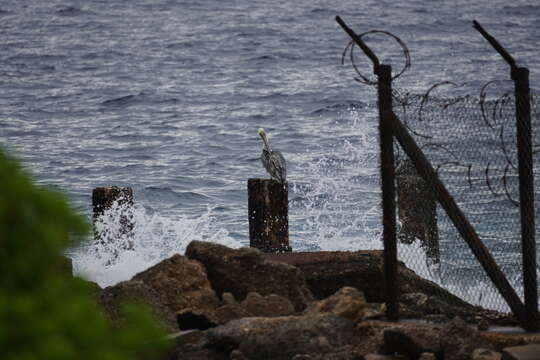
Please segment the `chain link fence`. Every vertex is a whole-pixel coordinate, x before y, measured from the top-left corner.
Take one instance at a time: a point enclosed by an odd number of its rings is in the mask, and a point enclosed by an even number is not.
[[[381,158],[381,175],[387,318],[399,319],[396,255],[422,273],[462,299],[485,308],[506,312],[510,310],[527,331],[536,331],[538,327],[538,276],[535,216],[539,209],[534,202],[535,187],[533,178],[539,167],[533,156],[540,148],[540,144],[533,144],[539,125],[538,94],[529,90],[529,69],[519,66],[506,49],[475,20],[472,25],[509,66],[514,87],[506,92],[504,85],[495,87],[502,95],[489,97],[487,90],[495,81],[486,83],[477,96],[468,93],[470,86],[461,89],[454,83],[447,81],[434,85],[425,94],[417,95],[394,89],[392,83],[410,67],[409,50],[398,37],[388,32],[370,31],[357,35],[339,16],[335,19],[351,39],[342,56],[342,64],[348,56],[360,84],[377,85]],[[380,62],[378,57],[364,41],[372,33],[383,34],[397,42],[402,49],[404,68],[392,76],[391,66]],[[352,52],[356,45],[372,63],[376,82],[363,75]],[[440,92],[451,84],[454,91]]]
[[[447,96],[434,86],[425,95],[412,95],[402,91],[394,91],[394,112],[406,127],[435,169],[439,177],[476,230],[480,238],[520,297],[523,298],[521,238],[516,120],[516,105],[513,91],[509,91],[498,97],[490,98],[486,95],[486,85],[480,92],[480,96]],[[417,173],[408,157],[396,142],[396,181],[398,224],[398,241],[411,246],[400,246],[398,257],[408,263],[416,263],[414,268],[425,268],[431,279],[462,299],[485,308],[507,312],[509,307],[495,288],[477,260],[444,211],[437,204],[434,196]],[[531,93],[531,113],[533,140],[533,154],[540,150],[540,143],[535,144],[534,135],[538,133],[540,125],[539,93]],[[535,178],[540,174],[540,162],[537,155],[533,162]],[[424,255],[419,257],[418,248],[423,249]],[[538,180],[535,184],[535,191],[540,188]],[[538,218],[539,210],[537,201],[536,212]],[[536,219],[537,229],[540,222]]]

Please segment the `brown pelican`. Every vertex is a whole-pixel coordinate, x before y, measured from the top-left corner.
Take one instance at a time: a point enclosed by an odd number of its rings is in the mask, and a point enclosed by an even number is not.
[[[261,156],[261,160],[265,168],[271,176],[274,179],[278,181],[283,184],[286,180],[286,162],[281,152],[272,150],[268,141],[265,130],[261,127],[258,131],[258,133],[261,137],[264,145]]]

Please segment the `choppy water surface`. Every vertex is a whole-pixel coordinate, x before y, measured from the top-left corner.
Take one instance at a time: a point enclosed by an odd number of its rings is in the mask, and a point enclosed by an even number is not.
[[[448,80],[467,82],[473,95],[488,79],[509,77],[507,66],[471,27],[471,19],[476,18],[514,53],[519,61],[531,69],[531,86],[539,82],[540,7],[536,1],[400,1],[209,1],[136,0],[78,1],[3,0],[0,4],[0,142],[19,157],[39,182],[63,189],[81,211],[90,216],[91,189],[106,185],[133,186],[136,200],[137,240],[135,251],[125,252],[114,265],[105,265],[103,250],[89,247],[73,250],[76,269],[104,285],[119,281],[173,253],[182,252],[191,240],[205,239],[236,247],[248,244],[246,180],[250,177],[267,177],[259,160],[261,145],[256,130],[265,127],[273,145],[283,151],[289,163],[291,244],[295,250],[349,250],[381,247],[375,89],[355,83],[350,66],[340,66],[340,57],[348,39],[333,19],[338,14],[359,32],[374,29],[389,30],[402,38],[410,48],[413,68],[395,85],[419,93],[437,81]],[[403,65],[397,45],[378,37],[370,41],[376,52],[397,69]],[[370,74],[370,64],[359,62],[359,67]]]

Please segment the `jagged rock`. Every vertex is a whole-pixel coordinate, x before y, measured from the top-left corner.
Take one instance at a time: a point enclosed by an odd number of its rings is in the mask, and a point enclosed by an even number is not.
[[[229,356],[230,360],[248,360],[241,351],[237,350],[233,350]]]
[[[193,241],[188,246],[186,250],[187,257],[201,262],[205,266],[212,288],[220,295],[225,292],[231,292],[237,300],[244,300],[248,293],[253,291],[263,295],[277,294],[290,300],[297,311],[303,310],[313,299],[302,274],[296,267],[279,262],[267,261],[261,251],[251,248],[232,249],[222,245],[207,242]]]
[[[385,303],[385,296],[383,262],[383,252],[378,250],[370,250],[366,251],[344,252],[279,253],[265,253],[265,257],[270,260],[283,262],[298,267],[303,274],[309,287],[315,298],[320,300],[332,295],[341,288],[347,286],[355,287],[363,292],[367,301],[373,303]],[[417,295],[409,297],[402,316],[411,318],[422,317],[433,314],[445,319],[445,321],[458,315],[468,321],[473,321],[478,316],[484,317],[494,324],[510,324],[515,323],[511,316],[469,304],[431,281],[422,278],[399,262],[398,266],[399,292],[401,297],[413,293]]]
[[[351,287],[344,287],[328,298],[320,301],[314,302],[304,311],[308,313],[332,313],[350,320],[354,322],[360,322],[364,317],[367,304],[363,294],[358,289]]]
[[[234,297],[231,293],[227,292],[226,292],[221,295],[223,303],[226,304],[232,304],[236,303],[236,301]]]
[[[392,323],[388,323],[381,321],[376,321],[364,320],[356,325],[357,331],[362,335],[358,338],[358,342],[355,347],[359,353],[364,354],[373,354],[378,353],[383,346],[384,341],[383,336],[383,331],[393,325]]]
[[[489,330],[489,321],[485,319],[479,319],[477,323],[477,329],[480,331],[485,331]]]
[[[348,345],[335,349],[333,352],[325,354],[298,354],[293,357],[292,360],[365,360],[362,356],[356,352],[352,346]],[[393,358],[389,360],[394,360]]]
[[[381,303],[385,302],[385,296],[383,262],[383,252],[379,250],[369,250],[352,252],[347,251],[333,252],[324,251],[311,253],[293,253],[263,254],[267,259],[284,262],[298,267],[304,275],[311,291],[316,299],[323,299],[333,294],[341,288],[347,286],[355,287],[363,292],[368,302]],[[398,268],[400,280],[400,294],[417,293],[429,294],[445,299],[451,304],[458,306],[468,307],[472,306],[434,283],[420,277],[400,262]]]
[[[124,319],[121,311],[122,305],[129,303],[141,303],[147,306],[155,316],[159,319],[166,329],[173,331],[177,331],[176,320],[174,314],[171,310],[160,301],[160,295],[153,289],[142,281],[131,280],[122,282],[104,289],[98,294],[98,302],[103,308],[108,316],[115,322],[122,322]]]
[[[267,318],[259,317],[234,320],[224,325],[207,330],[207,343],[205,347],[227,353],[238,350],[248,359],[259,360],[269,359],[276,360],[288,360],[298,354],[314,354],[318,355],[334,353],[336,348],[351,344],[357,335],[353,323],[348,320],[333,314],[308,314],[310,315]]]
[[[239,303],[226,296],[228,302],[211,311],[207,309],[202,310],[189,308],[181,311],[176,314],[177,323],[180,330],[185,330],[196,329],[203,330],[223,324],[235,319],[246,317],[273,317],[290,315],[294,313],[294,308],[292,304],[289,300],[274,294],[264,296],[251,291],[243,302]]]
[[[141,302],[149,306],[152,312],[159,318],[168,330],[178,331],[177,320],[177,314],[188,310],[198,315],[211,317],[215,309],[219,304],[219,299],[211,288],[203,266],[198,262],[179,255],[175,255],[136,275],[132,279],[107,288],[101,291],[98,297],[98,301],[113,320],[121,320],[120,309],[121,304],[136,301]],[[187,318],[193,320],[188,313]]]
[[[399,355],[392,355],[374,354],[368,354],[363,357],[364,360],[406,360],[407,358],[403,356]]]
[[[216,320],[218,324],[224,324],[232,320],[233,320],[245,317],[252,317],[253,315],[245,309],[245,307],[239,303],[234,303],[230,304],[226,304],[219,307],[215,310],[214,315]]]
[[[503,349],[502,360],[536,360],[540,359],[540,344],[532,344],[530,345],[518,346],[514,347],[510,347]]]
[[[348,286],[354,287],[362,291],[369,302],[385,302],[382,260],[382,253],[378,251],[364,251],[362,252],[333,252],[299,253],[265,254],[266,259],[284,262],[298,267],[304,275],[308,285],[316,299],[324,299],[332,295],[343,287]]]
[[[216,318],[214,310],[210,311],[206,309],[202,310],[187,308],[189,309],[184,309],[176,314],[177,325],[180,330],[205,330],[212,327],[217,326],[221,322]]]
[[[444,360],[469,360],[471,354],[475,348],[495,349],[493,344],[481,336],[477,330],[469,326],[460,318],[455,318],[444,326],[440,332],[441,348],[445,355]]]
[[[292,315],[295,310],[291,302],[287,299],[281,296],[275,294],[271,294],[267,296],[263,296],[255,292],[250,292],[241,304],[245,309],[249,313],[256,317],[271,317]]]
[[[166,359],[189,360],[230,360],[229,355],[215,350],[198,347],[187,347],[185,348],[177,349],[174,354],[169,355]]]
[[[263,296],[254,292],[250,292],[244,301],[240,303],[231,301],[230,297],[227,301],[229,302],[211,311],[207,309],[201,310],[188,308],[177,313],[176,317],[179,329],[182,330],[196,329],[203,330],[223,324],[235,319],[246,317],[273,317],[290,315],[294,313],[294,308],[289,300],[274,294],[267,296]]]
[[[426,352],[433,353],[437,359],[454,360],[469,360],[472,352],[475,348],[482,347],[488,349],[493,349],[493,345],[481,336],[479,332],[468,326],[462,319],[456,318],[443,326],[426,324],[425,325],[415,324],[409,324],[405,326],[397,326],[384,330],[383,336],[384,340],[384,345],[380,352],[388,354],[398,353],[406,356],[412,360],[420,359],[421,355]]]
[[[410,359],[415,360],[419,359],[422,354],[427,352],[434,353],[442,360],[442,356],[440,342],[440,336],[438,331],[434,331],[433,327],[405,327],[401,328],[394,328],[388,329],[383,331],[384,345],[380,352],[387,354],[399,354],[404,355]]]
[[[169,258],[134,276],[132,280],[142,281],[150,287],[158,294],[162,303],[170,309],[174,314],[188,308],[195,309],[201,312],[211,312],[219,305],[219,301],[207,278],[205,270],[202,264],[197,261],[189,259],[186,257],[176,254]]]
[[[435,354],[426,352],[427,353],[422,353],[419,359],[420,360],[437,360]]]
[[[477,348],[472,352],[471,356],[471,360],[501,360],[501,353],[491,350],[479,348]]]
[[[400,297],[400,301],[404,303],[406,305],[418,307],[422,307],[426,305],[428,302],[429,298],[426,294],[420,293],[407,293],[409,294],[404,294]]]
[[[540,333],[532,333],[512,332],[508,333],[500,332],[494,332],[490,331],[488,332],[479,332],[480,335],[494,345],[495,349],[498,351],[502,351],[502,349],[510,347],[521,346],[529,344],[540,344]]]
[[[307,354],[297,354],[290,360],[313,360],[313,357]]]
[[[180,346],[188,344],[195,344],[199,342],[203,339],[204,335],[202,331],[198,330],[189,330],[185,331],[182,331],[174,333],[168,336],[169,339],[177,345]]]
[[[379,319],[385,316],[385,312],[386,308],[384,304],[378,303],[366,303],[366,306],[364,314],[364,319]]]

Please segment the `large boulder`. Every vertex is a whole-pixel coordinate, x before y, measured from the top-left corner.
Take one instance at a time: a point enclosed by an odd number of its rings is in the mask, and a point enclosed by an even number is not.
[[[267,296],[263,296],[255,292],[250,292],[242,302],[236,302],[232,294],[228,293],[223,293],[223,304],[212,311],[202,311],[199,309],[185,309],[176,314],[179,330],[196,329],[203,330],[223,324],[235,319],[246,317],[275,317],[292,315],[295,311],[291,302],[287,299],[278,295],[272,294]]]
[[[241,303],[242,307],[254,317],[275,317],[292,315],[295,310],[290,300],[278,295],[274,294],[263,296],[255,292],[250,292]]]
[[[317,299],[323,299],[333,294],[343,287],[348,286],[355,287],[363,292],[368,302],[380,303],[385,302],[384,259],[382,250],[364,250],[366,251],[314,252],[264,254],[268,260],[283,262],[298,267],[304,275],[311,291]],[[400,294],[415,293],[423,293],[447,299],[449,303],[457,306],[472,307],[472,306],[434,283],[419,276],[400,262],[398,266],[398,274],[400,281],[399,288]]]
[[[215,309],[219,306],[220,302],[210,285],[203,265],[198,262],[177,254],[136,275],[131,279],[106,288],[99,293],[98,300],[110,318],[116,321],[122,321],[121,309],[124,304],[135,302],[143,303],[152,311],[168,330],[178,331],[177,315],[187,309],[203,316],[212,316]]]
[[[135,281],[131,280],[119,283],[101,290],[97,296],[98,302],[102,307],[110,319],[115,323],[120,323],[124,321],[124,317],[122,311],[122,307],[127,304],[134,303],[141,304],[147,307],[161,323],[166,330],[173,331],[177,330],[175,314],[166,306],[160,301],[160,295],[153,289],[142,281]]]
[[[263,254],[268,260],[287,263],[300,269],[304,276],[309,288],[316,299],[324,299],[335,293],[340,289],[347,286],[357,288],[362,292],[369,303],[384,303],[386,298],[385,292],[384,265],[383,252],[379,250],[369,250],[350,252],[307,252]],[[460,299],[435,283],[419,276],[400,262],[398,268],[399,289],[402,312],[402,317],[415,318],[433,315],[443,317],[445,322],[455,316],[459,316],[471,322],[478,321],[479,318],[486,318],[494,323],[503,324],[512,320],[504,314],[474,306]]]
[[[490,341],[481,336],[481,333],[467,324],[461,319],[457,317],[443,327],[440,333],[441,348],[445,355],[444,360],[469,360],[471,355],[476,348],[481,348],[489,350],[495,350],[495,345]]]
[[[503,349],[502,360],[534,360],[540,358],[540,344],[532,344],[528,345],[514,347],[510,347]]]
[[[480,334],[477,330],[467,324],[461,318],[456,318],[444,325],[430,324],[414,324],[414,323],[390,325],[387,329],[383,330],[383,345],[380,351],[387,354],[399,354],[407,356],[410,360],[418,360],[423,353],[432,353],[440,360],[469,360],[471,355],[476,348],[482,348],[490,350],[495,350],[495,345]]]
[[[353,323],[348,320],[333,314],[309,314],[302,316],[294,316],[267,318],[263,317],[244,318],[232,321],[224,325],[208,330],[206,335],[207,339],[206,347],[226,353],[231,353],[236,350],[236,354],[240,353],[247,359],[262,360],[266,359],[279,360],[288,360],[299,354],[311,354],[318,355],[334,353],[340,348],[352,344],[357,335]]]
[[[162,303],[170,309],[173,313],[179,312],[187,308],[196,309],[202,312],[211,312],[221,303],[209,283],[203,264],[189,258],[176,254],[169,258],[134,276],[131,280],[141,281],[154,290],[159,296]]]
[[[406,327],[399,327],[386,329],[383,333],[384,344],[380,351],[387,354],[398,354],[403,355],[412,360],[418,360],[422,354],[427,352],[436,354],[436,357],[441,360],[444,358],[440,342],[440,327],[434,326],[410,326]]]
[[[263,254],[258,250],[251,248],[232,249],[222,245],[207,242],[193,241],[188,246],[186,250],[186,257],[201,262],[204,266],[213,289],[220,295],[226,292],[232,293],[236,299],[241,301],[251,292],[256,292],[264,296],[274,294],[282,296],[290,300],[297,311],[303,310],[313,299],[302,274],[298,268],[284,263],[266,260]]]
[[[480,348],[476,348],[472,353],[470,359],[473,360],[501,360],[502,355],[498,352],[491,350]]]
[[[309,288],[316,299],[324,299],[332,295],[342,288],[348,286],[354,287],[362,291],[369,302],[384,302],[385,296],[382,252],[378,251],[363,251],[361,252],[308,252],[269,254],[264,255],[268,260],[284,262],[299,268],[305,277]]]

